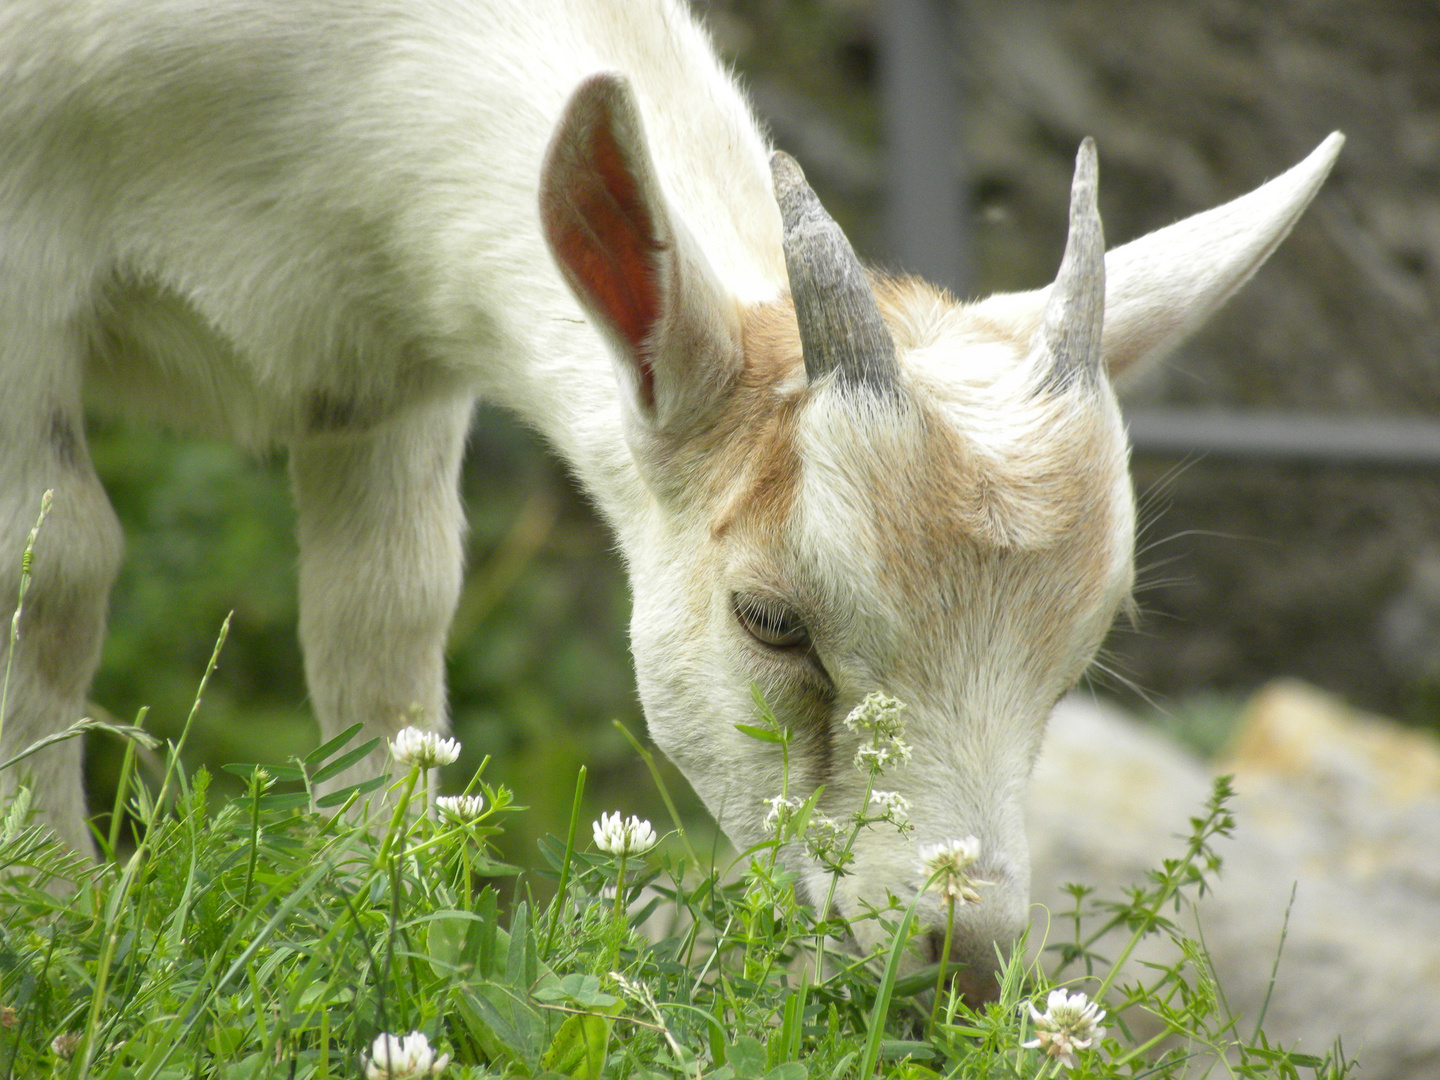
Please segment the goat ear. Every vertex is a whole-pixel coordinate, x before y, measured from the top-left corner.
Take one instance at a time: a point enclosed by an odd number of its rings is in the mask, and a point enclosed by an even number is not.
[[[1106,289],[1101,350],[1102,360],[1112,378],[1120,378],[1160,359],[1179,344],[1250,278],[1281,242],[1319,190],[1343,144],[1345,138],[1336,131],[1323,141],[1307,158],[1259,188],[1228,203],[1190,217],[1110,251],[1105,256]],[[1028,342],[1043,314],[1050,291],[1048,287],[1031,293],[998,295],[975,305],[974,312],[1013,333],[1017,341]]]
[[[609,341],[633,418],[649,430],[677,435],[708,416],[740,366],[740,330],[736,304],[730,302],[696,244],[666,203],[650,157],[637,104],[625,76],[603,71],[586,79],[574,92],[551,139],[540,176],[540,215],[545,237],[567,283]]]

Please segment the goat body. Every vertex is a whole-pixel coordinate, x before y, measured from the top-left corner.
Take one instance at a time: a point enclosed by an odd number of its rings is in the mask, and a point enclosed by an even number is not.
[[[677,0],[232,0],[13,0],[0,7],[0,402],[0,615],[9,626],[21,547],[44,489],[55,491],[22,618],[0,759],[82,716],[122,537],[87,455],[82,413],[88,404],[288,453],[299,520],[301,637],[313,707],[325,738],[360,720],[368,736],[393,734],[415,706],[437,727],[446,723],[441,651],[461,580],[460,458],[476,399],[506,404],[550,438],[617,532],[634,588],[633,651],[649,728],[740,847],[764,838],[765,798],[782,790],[776,748],[740,735],[756,684],[793,735],[791,791],[825,786],[821,809],[844,816],[865,790],[845,714],[875,689],[906,701],[911,760],[884,781],[909,799],[913,837],[863,830],[836,902],[846,916],[922,887],[916,845],[975,835],[984,900],[958,913],[955,952],[967,994],[991,995],[994,944],[1011,942],[1027,917],[1028,859],[1019,803],[1052,705],[1085,669],[1132,584],[1133,513],[1124,433],[1109,379],[1164,352],[1245,280],[1281,239],[1322,182],[1342,140],[1333,135],[1308,160],[1254,193],[1102,256],[1092,150],[1081,150],[1067,259],[1053,287],[964,305],[918,282],[866,274],[788,161],[777,160],[699,26]],[[74,739],[28,759],[46,820],[73,846],[89,846]],[[824,870],[792,852],[804,888],[823,896]]]

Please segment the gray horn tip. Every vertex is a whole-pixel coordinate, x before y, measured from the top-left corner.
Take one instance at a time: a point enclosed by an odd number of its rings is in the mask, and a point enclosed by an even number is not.
[[[773,188],[777,201],[784,202],[795,195],[809,190],[809,186],[798,162],[786,152],[778,150],[773,152],[770,161]]]
[[[1078,224],[1084,223],[1085,232],[1092,226],[1097,233],[1100,227],[1098,208],[1098,157],[1094,138],[1087,136],[1082,141],[1077,155],[1071,191],[1070,210],[1072,232]]]
[[[1100,348],[1103,321],[1105,288],[1103,227],[1098,209],[1098,163],[1094,140],[1088,137],[1082,141],[1077,157],[1070,198],[1069,231],[1065,250],[1038,334],[1051,361],[1045,375],[1045,385],[1056,387],[1068,385],[1078,373],[1093,381],[1099,377],[1101,363]]]
[[[783,182],[792,183],[796,181],[804,183],[804,175],[797,161],[790,155],[782,150],[774,150],[770,158],[770,165],[772,176],[777,187]]]
[[[776,151],[769,160],[781,220],[783,253],[797,320],[806,372],[811,382],[834,371],[846,382],[893,394],[900,383],[894,343],[885,324],[866,273],[840,228],[829,216],[806,181],[800,166],[788,154]]]

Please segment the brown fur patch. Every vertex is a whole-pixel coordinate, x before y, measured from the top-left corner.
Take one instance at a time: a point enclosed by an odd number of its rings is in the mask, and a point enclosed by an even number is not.
[[[1067,609],[1038,611],[1037,625],[1066,624],[1065,616],[1103,603],[1115,530],[1113,498],[1115,470],[1122,467],[1098,429],[1045,448],[1048,452],[980,462],[972,449],[941,421],[926,423],[926,460],[888,472],[875,496],[882,584],[916,614],[943,621],[976,601],[975,582],[1005,566],[1031,566],[1027,574],[1051,577],[1048,604]]]
[[[909,628],[903,640],[928,642],[925,654],[890,659],[901,667],[936,662],[959,636],[982,638],[993,632],[1019,641],[1038,669],[1051,670],[1070,663],[1077,620],[1087,626],[1107,619],[1114,602],[1115,485],[1125,466],[1125,450],[1099,397],[1080,386],[1061,393],[1021,391],[1014,402],[945,402],[944,388],[916,367],[904,374],[910,393],[882,406],[856,398],[851,427],[843,400],[833,422],[854,496],[843,512],[855,514],[856,533],[873,535],[882,590]],[[799,441],[800,418],[813,393],[804,381],[798,330],[788,301],[748,308],[742,315],[744,361],[723,416],[686,451],[711,511],[711,535],[717,541],[734,534],[753,547],[770,550],[786,533],[804,477]],[[922,283],[879,277],[875,293],[901,353],[953,341],[958,345],[955,363],[964,363],[964,344],[988,337],[950,297]],[[974,408],[985,430],[967,432],[962,421],[966,408]],[[776,582],[776,591],[791,592],[796,582]],[[1007,410],[1004,417],[986,416],[990,407]]]
[[[858,514],[868,513],[873,521],[882,587],[925,637],[961,631],[974,635],[980,627],[1027,626],[1028,649],[1055,659],[1077,618],[1092,618],[1113,604],[1117,481],[1127,470],[1125,446],[1101,397],[1087,387],[1035,392],[1020,379],[1018,400],[993,399],[989,404],[941,401],[942,388],[919,370],[906,371],[912,391],[891,432],[866,433],[865,425],[883,421],[883,416],[856,416],[855,449],[846,458],[863,473],[855,476]],[[875,294],[902,354],[939,343],[995,340],[991,327],[974,324],[952,298],[920,281],[877,277]],[[955,417],[974,407],[983,430],[967,431]],[[984,417],[981,408],[1006,409],[1006,416]],[[1009,341],[1021,357],[1029,342]],[[964,363],[963,346],[953,362]],[[992,604],[1004,609],[972,610]]]
[[[723,421],[714,430],[708,469],[716,511],[712,520],[712,536],[719,540],[740,521],[769,535],[777,535],[791,513],[800,482],[800,460],[796,440],[797,418],[807,390],[797,383],[797,374],[803,367],[794,310],[788,299],[747,309],[742,318],[742,341],[744,364]]]

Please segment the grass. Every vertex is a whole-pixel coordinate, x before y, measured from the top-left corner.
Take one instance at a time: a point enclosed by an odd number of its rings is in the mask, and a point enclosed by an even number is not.
[[[888,926],[887,944],[866,958],[843,949],[851,928],[799,905],[781,847],[808,845],[838,877],[861,828],[895,828],[894,815],[837,823],[813,814],[816,798],[786,800],[773,839],[721,867],[696,854],[681,825],[647,851],[596,851],[579,811],[586,773],[578,770],[567,838],[541,841],[537,869],[522,871],[499,860],[496,843],[525,811],[482,764],[465,789],[484,803],[464,819],[435,805],[418,765],[332,792],[323,784],[373,749],[350,731],[283,767],[229,766],[246,784],[240,799],[213,797],[209,772],[180,767],[184,734],[166,749],[164,773],[148,784],[134,767],[139,728],[110,728],[130,740],[98,865],[77,858],[28,821],[27,791],[0,810],[0,888],[0,1077],[229,1080],[379,1076],[388,1035],[423,1041],[444,1076],[662,1080],[811,1080],[854,1078],[1125,1076],[1343,1077],[1349,1069],[1339,1048],[1326,1058],[1291,1053],[1232,1017],[1188,910],[1221,866],[1212,844],[1231,830],[1228,782],[1220,780],[1175,857],[1114,899],[1072,886],[1073,910],[1053,918],[1067,938],[1008,958],[998,1001],[972,1012],[935,967],[900,976],[916,921],[900,900],[871,915]],[[1104,1033],[1069,1066],[1026,1045],[1037,1037],[1032,1010],[1056,984],[1083,992],[1105,1009]],[[1155,934],[1171,942],[1171,963],[1125,966],[1137,943]],[[788,734],[757,699],[756,723],[743,730],[788,752]],[[1098,955],[1099,942],[1117,928],[1129,932],[1115,956]],[[24,768],[23,754],[0,768]],[[98,726],[86,721],[60,738]]]
[[[650,852],[615,855],[593,851],[587,824],[573,818],[567,839],[543,842],[540,869],[522,874],[493,858],[493,841],[521,810],[506,789],[478,773],[469,788],[485,800],[480,816],[462,821],[428,806],[421,769],[321,796],[317,785],[367,748],[341,738],[281,770],[246,769],[247,797],[212,805],[207,772],[184,776],[173,746],[159,792],[129,774],[127,800],[138,846],[123,857],[107,835],[101,865],[81,863],[23,822],[25,800],[13,802],[0,828],[0,862],[15,871],[0,887],[0,1077],[213,1078],[357,1076],[378,1035],[420,1031],[437,1053],[452,1055],[443,1075],[700,1080],[800,1080],[807,1077],[1035,1077],[1056,1075],[1058,1062],[1021,1045],[1035,1037],[1027,1002],[1039,1002],[1056,982],[1087,993],[1107,1010],[1105,1039],[1078,1054],[1074,1077],[1203,1075],[1340,1077],[1344,1061],[1285,1052],[1229,1018],[1201,941],[1182,932],[1180,915],[1219,868],[1212,842],[1232,828],[1222,780],[1178,854],[1121,897],[1103,900],[1076,886],[1068,939],[1044,951],[1050,971],[1019,953],[1005,966],[1000,1000],[975,1013],[947,993],[930,1003],[936,971],[896,975],[913,919],[900,904],[876,915],[894,925],[892,944],[876,957],[858,958],[834,946],[845,929],[796,904],[792,878],[775,855],[786,834],[721,868],[696,857],[678,831]],[[1135,943],[1155,933],[1175,943],[1173,964],[1117,974]],[[1095,943],[1115,926],[1129,929],[1128,944],[1113,958],[1095,955]],[[534,885],[544,878],[554,884],[552,899],[537,903]],[[637,927],[669,925],[648,938]]]

